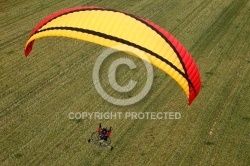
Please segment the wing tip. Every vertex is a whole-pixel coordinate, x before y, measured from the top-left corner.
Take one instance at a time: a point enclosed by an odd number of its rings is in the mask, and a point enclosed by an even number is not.
[[[188,99],[188,105],[190,106],[194,100],[198,95],[200,91],[201,84],[199,80],[199,84],[197,86],[197,83],[195,89],[196,87],[196,91],[194,91],[194,89],[190,87],[190,91]]]
[[[32,50],[32,49],[34,42],[35,41],[32,41],[28,43],[25,48],[24,53],[27,58],[28,56]]]
[[[189,107],[192,103],[194,99],[194,97],[189,97],[188,101],[188,105]]]

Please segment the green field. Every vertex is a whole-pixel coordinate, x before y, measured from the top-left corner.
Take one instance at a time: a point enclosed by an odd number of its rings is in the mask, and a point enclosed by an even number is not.
[[[138,1],[126,0],[120,2],[108,0],[103,1],[91,0],[82,1],[56,0],[31,1],[25,0],[0,0],[0,7],[0,98],[0,165],[130,165],[250,165],[250,39],[250,0],[172,0],[168,1],[160,0],[146,0]],[[24,54],[24,46],[33,27],[43,18],[59,10],[80,5],[95,5],[125,11],[141,17],[149,19],[167,30],[177,38],[189,51],[199,67],[202,81],[202,87],[200,93],[191,106],[187,105],[186,97],[179,85],[171,78],[154,66],[154,81],[149,94],[142,100],[136,104],[124,107],[112,105],[103,99],[97,92],[93,84],[92,75],[95,60],[106,48],[98,45],[68,38],[52,37],[37,40],[30,56],[26,58]],[[69,119],[69,112],[108,112],[177,112],[181,114],[181,119],[146,120],[116,119]],[[111,136],[114,151],[87,143],[91,132],[97,129],[99,122],[106,126],[113,126],[113,131]],[[131,78],[144,81],[145,72],[141,61],[132,57],[141,67],[134,73],[125,67],[118,71],[118,81],[122,84],[126,84]],[[109,86],[104,76],[111,62],[115,57],[131,57],[123,53],[116,53],[117,56],[111,57],[103,67],[103,80],[108,92],[118,96]],[[134,96],[144,86],[142,82],[130,93],[122,97]]]

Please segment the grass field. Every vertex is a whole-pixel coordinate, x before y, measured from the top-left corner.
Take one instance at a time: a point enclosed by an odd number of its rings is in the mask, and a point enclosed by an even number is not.
[[[250,28],[250,1],[246,0],[181,0],[148,0],[136,1],[128,0],[119,2],[108,0],[103,1],[91,0],[82,1],[56,0],[31,1],[25,0],[16,1],[12,0],[4,1],[0,0],[0,59],[0,165],[224,165],[250,165]],[[92,73],[95,61],[105,48],[94,44],[72,39],[55,37],[37,40],[30,56],[26,59],[23,52],[26,42],[33,27],[43,18],[59,10],[80,5],[94,5],[121,10],[149,19],[169,31],[189,50],[197,64],[201,73],[202,87],[199,95],[191,106],[187,106],[186,96],[176,82],[154,67],[154,81],[150,92],[141,102],[125,107],[115,106],[102,99],[95,89],[92,78]],[[72,112],[100,112],[124,112],[128,111],[141,112],[181,112],[181,118],[177,120],[168,120],[84,119],[69,119],[68,114]],[[95,146],[87,142],[91,132],[97,129],[99,121],[105,126],[113,126],[112,139],[113,151]],[[144,70],[131,73],[125,69],[120,70],[120,83],[125,83],[131,77],[143,80]],[[144,85],[140,83],[136,90],[127,95],[134,95]],[[122,53],[117,53],[117,57],[129,57]],[[106,62],[104,70],[109,68]],[[114,93],[110,87],[107,91]],[[139,59],[131,58],[136,61]]]

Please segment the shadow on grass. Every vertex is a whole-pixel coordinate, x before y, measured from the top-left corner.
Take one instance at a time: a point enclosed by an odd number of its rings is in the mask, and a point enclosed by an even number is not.
[[[22,157],[24,155],[20,153],[17,153],[13,155],[15,156],[13,157],[17,158],[17,159]]]
[[[208,71],[204,73],[208,76],[210,75],[210,76],[214,74],[212,71]]]
[[[215,143],[210,141],[204,141],[204,144],[208,146],[212,146],[216,144]]]
[[[250,121],[250,117],[245,116],[241,118],[243,119],[242,120],[249,122]]]

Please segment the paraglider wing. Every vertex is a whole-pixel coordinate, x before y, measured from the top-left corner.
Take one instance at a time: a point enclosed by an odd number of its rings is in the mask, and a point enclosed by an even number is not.
[[[181,43],[165,30],[154,23],[142,18],[120,11],[93,6],[86,6],[84,7],[78,7],[66,9],[55,13],[42,20],[33,30],[25,46],[25,55],[28,56],[36,39],[49,36],[63,36],[82,40],[117,49],[128,53],[135,56],[134,53],[141,54],[140,58],[148,61],[169,75],[181,86],[188,98],[188,104],[191,104],[192,102],[198,94],[200,89],[200,75],[197,67],[191,56]]]

